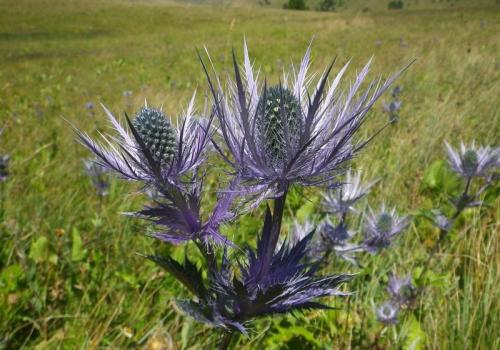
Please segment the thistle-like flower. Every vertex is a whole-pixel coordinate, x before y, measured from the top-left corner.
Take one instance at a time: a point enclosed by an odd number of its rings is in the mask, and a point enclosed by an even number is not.
[[[140,110],[132,121],[127,119],[130,133],[121,125],[104,106],[106,113],[119,137],[102,135],[107,146],[96,143],[87,134],[77,131],[80,141],[97,156],[96,162],[104,168],[126,179],[142,182],[146,190],[152,188],[158,195],[153,204],[133,215],[155,222],[161,229],[152,236],[161,240],[176,244],[187,241],[194,240],[207,242],[211,240],[220,243],[230,243],[218,231],[220,225],[234,216],[231,206],[236,196],[236,190],[221,194],[210,216],[204,221],[201,215],[200,208],[202,185],[198,169],[205,157],[207,144],[211,136],[210,125],[211,121],[199,120],[194,119],[193,112],[194,95],[187,111],[181,119],[177,128],[173,127],[161,110],[151,108],[146,106]],[[231,184],[238,183],[240,179],[236,178]]]
[[[433,224],[438,228],[444,231],[449,231],[451,227],[451,222],[449,218],[441,212],[437,210],[436,209],[433,213],[434,215],[433,220]]]
[[[386,325],[392,325],[397,323],[398,322],[398,318],[399,310],[398,306],[391,302],[392,301],[388,301],[384,303],[381,306],[376,309],[377,319],[382,323]]]
[[[0,155],[0,182],[6,181],[8,179],[9,173],[9,164],[10,156],[8,155]]]
[[[398,216],[396,213],[395,208],[389,211],[385,209],[385,205],[383,205],[377,214],[370,208],[365,221],[365,238],[363,244],[365,250],[371,253],[375,253],[384,248],[390,246],[392,240],[404,230],[409,225],[409,219],[405,216]]]
[[[140,110],[132,121],[127,119],[130,132],[103,106],[105,112],[118,136],[110,136],[102,135],[104,143],[99,143],[93,140],[85,133],[77,131],[80,141],[97,156],[97,162],[104,167],[126,179],[140,181],[151,186],[158,186],[165,182],[175,183],[180,181],[180,177],[195,171],[204,159],[211,132],[210,128],[211,120],[195,119],[194,114],[194,94],[185,115],[180,118],[177,128],[174,128],[163,112],[157,109],[146,106]]]
[[[378,79],[370,82],[365,90],[361,92],[361,86],[367,76],[371,63],[371,59],[346,91],[340,88],[342,78],[349,64],[344,66],[330,84],[327,83],[333,64],[326,69],[315,86],[313,86],[313,75],[308,75],[310,56],[310,47],[306,52],[299,69],[284,74],[283,79],[279,84],[270,86],[260,83],[251,63],[245,42],[244,49],[244,69],[243,76],[233,53],[235,80],[228,82],[229,92],[225,93],[218,78],[213,82],[205,66],[215,105],[215,112],[220,124],[220,133],[233,159],[227,158],[221,147],[216,147],[251,190],[264,191],[279,196],[290,183],[297,183],[308,186],[333,183],[337,176],[345,171],[348,162],[367,142],[354,142],[354,135],[361,126],[369,110],[385,90],[392,84],[398,74],[393,75],[383,83]]]
[[[336,245],[344,245],[353,237],[354,233],[349,231],[347,226],[344,222],[337,225],[334,225],[329,219],[325,219],[321,227],[321,232],[324,240],[331,242],[331,244]]]
[[[500,154],[497,148],[485,147],[476,147],[474,142],[467,146],[462,142],[460,146],[460,150],[458,151],[454,149],[446,142],[445,143],[448,155],[448,160],[453,171],[464,178],[481,177],[486,176],[489,170],[498,165]]]
[[[338,189],[328,191],[324,196],[324,205],[328,213],[337,214],[343,214],[348,212],[354,210],[353,205],[368,193],[371,187],[377,182],[373,181],[363,185],[360,180],[361,178],[361,171],[354,172],[350,169],[346,174],[345,181]]]
[[[391,274],[389,278],[388,288],[387,289],[390,295],[393,302],[400,306],[407,306],[412,303],[416,296],[416,289],[412,282],[411,276],[406,276],[405,278],[399,279],[395,274]]]
[[[107,195],[109,188],[109,183],[106,177],[107,170],[99,164],[93,159],[88,160],[84,161],[84,167],[85,171],[90,178],[93,185],[98,195],[102,197]]]

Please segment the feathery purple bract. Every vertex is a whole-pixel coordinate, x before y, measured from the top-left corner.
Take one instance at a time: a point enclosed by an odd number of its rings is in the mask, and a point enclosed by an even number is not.
[[[235,213],[232,210],[232,205],[237,193],[233,191],[221,192],[209,218],[205,222],[201,216],[200,209],[201,196],[203,183],[198,180],[193,180],[189,186],[166,183],[159,189],[159,196],[155,200],[153,205],[135,213],[136,216],[150,220],[164,229],[153,234],[152,236],[160,240],[174,244],[178,244],[187,241],[200,239],[204,241],[211,240],[220,244],[230,244],[229,240],[220,234],[219,227],[225,222],[235,217]],[[238,182],[236,178],[232,183],[231,186]]]

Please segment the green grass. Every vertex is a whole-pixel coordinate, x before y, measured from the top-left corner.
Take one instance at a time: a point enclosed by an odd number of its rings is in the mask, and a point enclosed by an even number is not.
[[[219,70],[230,70],[231,47],[241,56],[242,39],[245,34],[253,57],[264,75],[277,82],[283,67],[300,59],[313,35],[313,68],[320,69],[337,56],[338,67],[352,57],[351,74],[374,55],[373,75],[387,75],[414,59],[418,59],[399,81],[404,88],[400,122],[385,132],[356,161],[368,177],[381,179],[368,201],[374,205],[385,202],[413,214],[444,202],[444,196],[422,189],[422,180],[432,162],[444,158],[443,139],[456,144],[461,140],[498,145],[500,130],[500,54],[500,8],[486,1],[476,8],[432,6],[401,11],[385,11],[384,2],[377,2],[373,11],[328,13],[286,11],[257,7],[181,5],[177,2],[145,1],[0,1],[0,126],[5,125],[0,151],[12,154],[11,178],[5,184],[5,219],[0,225],[0,349],[96,349],[101,348],[212,349],[219,336],[177,313],[171,300],[187,295],[170,277],[134,253],[166,249],[180,258],[184,249],[166,248],[141,235],[147,230],[143,224],[118,214],[138,208],[144,200],[138,195],[126,195],[133,187],[114,180],[109,196],[100,202],[83,172],[81,160],[89,155],[76,142],[68,122],[91,133],[106,126],[98,103],[102,102],[117,113],[135,110],[147,98],[150,104],[163,105],[171,116],[180,112],[197,87],[201,107],[206,84],[195,50],[207,45]],[[360,272],[349,289],[358,292],[348,301],[330,300],[339,310],[261,320],[254,325],[251,339],[240,338],[237,349],[407,349],[412,339],[419,338],[423,349],[495,349],[499,347],[498,225],[500,209],[497,190],[490,201],[491,206],[467,212],[433,263],[433,282],[415,312],[408,312],[400,326],[384,329],[375,320],[372,303],[383,301],[388,271],[416,274],[438,232],[418,216],[396,248],[377,257],[365,256],[361,271],[345,264],[335,265],[334,270]],[[254,242],[260,221],[258,212],[226,230],[238,232],[238,242]],[[314,205],[297,195],[288,212],[308,217],[317,206],[317,192],[307,191]],[[368,135],[386,119],[379,102],[362,134]],[[96,106],[92,114],[84,107],[88,101]],[[131,98],[122,94],[130,89]]]

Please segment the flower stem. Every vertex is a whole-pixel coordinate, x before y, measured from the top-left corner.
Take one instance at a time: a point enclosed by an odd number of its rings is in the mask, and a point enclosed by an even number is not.
[[[269,242],[265,254],[263,261],[265,262],[262,267],[260,274],[261,277],[266,275],[270,266],[271,259],[275,251],[278,242],[279,236],[281,229],[282,220],[284,212],[286,199],[289,187],[289,185],[287,182],[282,185],[282,195],[274,200],[274,206],[272,216],[272,224]]]
[[[4,219],[5,205],[5,186],[4,181],[0,181],[0,223],[3,223]]]
[[[285,206],[286,199],[288,191],[288,184],[285,184],[283,190],[283,195],[274,201],[273,219],[272,234],[270,248],[271,253],[274,253],[277,245],[281,229],[282,222]]]
[[[418,284],[420,285],[424,277],[430,266],[430,264],[435,254],[440,248],[442,243],[446,238],[452,227],[455,221],[465,208],[467,207],[461,204],[456,207],[455,213],[449,220],[448,225],[444,228],[440,229],[439,237],[435,244],[434,244],[424,265],[424,267],[420,275],[418,280]],[[459,199],[459,203],[463,200],[467,200],[469,190],[472,178],[468,176],[465,188]]]
[[[218,350],[224,350],[228,349],[233,337],[233,332],[229,332],[224,335],[220,343],[219,344]]]

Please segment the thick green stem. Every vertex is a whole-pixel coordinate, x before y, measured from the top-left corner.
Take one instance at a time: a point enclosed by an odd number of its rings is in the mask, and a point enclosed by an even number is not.
[[[269,243],[267,247],[263,261],[265,262],[261,271],[260,275],[265,276],[269,270],[271,259],[275,251],[279,238],[285,206],[286,199],[289,188],[289,184],[285,182],[282,186],[282,195],[274,200],[274,205],[272,217],[272,225]]]

